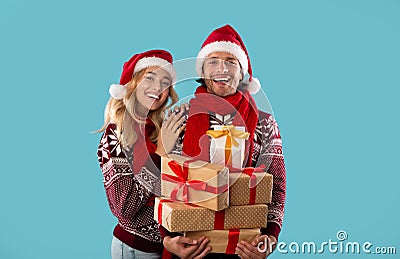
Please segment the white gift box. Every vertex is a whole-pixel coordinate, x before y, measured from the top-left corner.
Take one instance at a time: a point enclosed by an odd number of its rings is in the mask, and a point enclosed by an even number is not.
[[[211,137],[210,150],[210,162],[217,165],[230,166],[226,162],[229,158],[225,159],[225,151],[226,147],[227,135],[224,135],[217,138]],[[231,150],[231,159],[232,167],[242,169],[244,160],[245,152],[245,142],[247,138],[243,138],[235,137],[233,133],[232,139]],[[245,133],[245,126],[227,126],[231,129]],[[216,125],[213,127],[214,131],[221,131],[228,128],[226,126]],[[233,141],[236,141],[238,145],[236,146],[234,145]]]

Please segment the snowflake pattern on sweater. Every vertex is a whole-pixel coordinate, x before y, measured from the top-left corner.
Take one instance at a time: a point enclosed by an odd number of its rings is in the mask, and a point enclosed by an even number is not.
[[[154,196],[151,190],[151,182],[156,182],[159,178],[144,166],[136,176],[134,174],[118,139],[115,124],[109,124],[106,129],[101,138],[97,153],[99,162],[103,175],[103,181],[108,202],[112,213],[116,216],[121,227],[128,232],[153,242],[159,243],[163,242],[159,231],[159,225],[153,218],[154,210],[152,201]]]

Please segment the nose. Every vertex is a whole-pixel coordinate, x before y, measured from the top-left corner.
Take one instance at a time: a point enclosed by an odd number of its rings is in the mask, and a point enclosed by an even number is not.
[[[151,88],[153,90],[160,92],[162,88],[162,82],[159,80],[155,80],[152,85]]]
[[[218,63],[219,61],[218,66],[218,71],[223,73],[227,73],[228,71],[227,67],[225,63],[225,60],[219,60]]]

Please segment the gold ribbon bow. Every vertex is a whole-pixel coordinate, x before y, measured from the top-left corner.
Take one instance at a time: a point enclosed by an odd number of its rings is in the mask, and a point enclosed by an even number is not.
[[[226,136],[225,149],[225,164],[229,166],[232,166],[232,159],[231,155],[232,143],[236,148],[239,144],[236,139],[243,139],[247,140],[248,139],[250,134],[247,132],[245,132],[237,130],[235,126],[223,126],[221,130],[208,130],[205,134],[214,138],[219,138],[225,136]]]

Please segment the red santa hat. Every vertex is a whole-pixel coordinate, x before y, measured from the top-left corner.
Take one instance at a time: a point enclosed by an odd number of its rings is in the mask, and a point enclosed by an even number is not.
[[[111,96],[115,99],[119,100],[124,98],[127,92],[126,85],[132,78],[134,74],[144,69],[149,67],[156,66],[164,69],[170,75],[172,79],[172,83],[174,84],[176,80],[176,75],[175,70],[172,64],[173,60],[172,55],[168,52],[164,50],[150,50],[145,52],[133,55],[128,61],[124,63],[122,72],[119,84],[114,84],[110,85],[109,92]]]
[[[199,76],[203,75],[202,74],[203,64],[206,57],[212,53],[217,52],[226,52],[235,56],[238,60],[241,66],[244,76],[249,75],[249,77],[242,82],[250,93],[257,93],[261,86],[259,81],[257,78],[253,78],[251,65],[247,50],[240,36],[232,26],[228,25],[224,26],[214,30],[207,38],[204,42],[199,53],[198,54],[196,62],[196,71]]]

